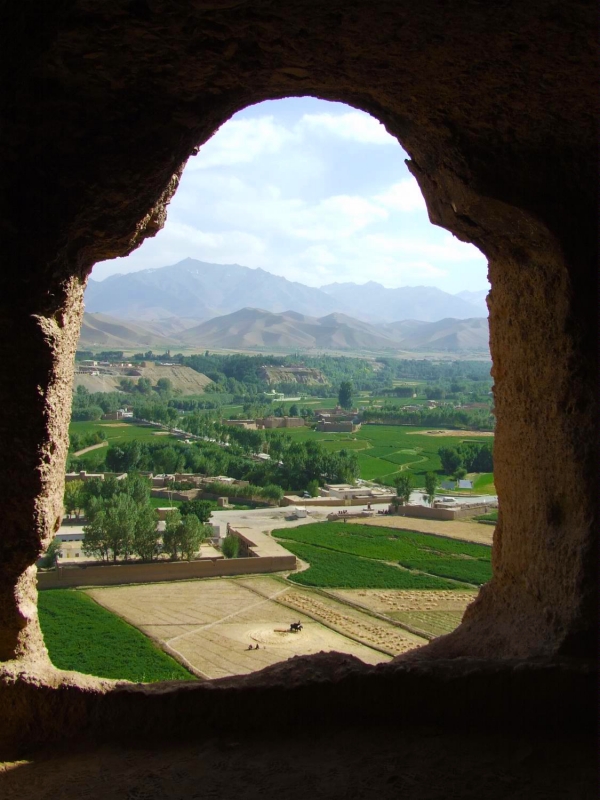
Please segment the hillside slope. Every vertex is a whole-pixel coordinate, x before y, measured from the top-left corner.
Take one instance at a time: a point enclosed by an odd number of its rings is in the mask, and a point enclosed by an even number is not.
[[[447,319],[432,323],[410,320],[380,325],[374,325],[337,313],[318,318],[291,312],[274,314],[262,309],[244,308],[237,312],[210,320],[182,333],[179,338],[187,347],[208,348],[246,349],[317,350],[390,353],[395,355],[412,351],[488,352],[488,319],[478,318],[465,320]]]
[[[126,377],[135,383],[142,377],[147,378],[155,385],[160,378],[166,378],[170,380],[174,390],[180,391],[184,395],[193,395],[202,394],[207,386],[213,382],[205,375],[195,371],[188,367],[178,365],[164,366],[151,363],[145,367],[136,367],[136,371],[142,373],[137,376],[127,376],[126,371],[120,372],[115,369],[113,375],[93,375],[76,373],[74,377],[74,387],[83,386],[91,392],[109,392],[117,390],[122,379]]]
[[[147,347],[152,346],[167,349],[174,344],[175,340],[160,333],[156,329],[152,330],[131,320],[119,320],[100,313],[91,313],[85,312],[82,324],[79,343],[80,350],[86,347],[104,347],[108,349],[129,349],[133,347]]]
[[[201,348],[251,349],[256,348],[338,350],[360,350],[379,351],[387,349],[397,349],[397,342],[387,335],[378,331],[369,324],[338,314],[317,318],[288,311],[280,314],[274,314],[262,309],[244,308],[239,311],[203,323],[182,333],[180,338],[186,345]]]

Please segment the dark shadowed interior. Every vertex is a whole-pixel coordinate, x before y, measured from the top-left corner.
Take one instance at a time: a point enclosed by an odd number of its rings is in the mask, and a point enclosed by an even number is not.
[[[64,0],[55,3],[5,5],[0,57],[4,77],[0,169],[3,178],[0,371],[3,523],[0,547],[0,757],[32,761],[0,775],[13,796],[83,796],[60,769],[85,779],[89,797],[192,797],[200,782],[220,796],[251,796],[270,791],[296,796],[517,797],[595,797],[592,749],[597,635],[597,295],[597,10],[590,1],[448,2],[441,0],[218,0],[178,3],[171,0]],[[160,230],[186,160],[232,113],[262,100],[303,95],[344,102],[378,117],[410,156],[409,168],[421,187],[432,222],[477,246],[489,260],[491,346],[496,414],[495,481],[501,506],[492,555],[494,574],[456,631],[386,665],[370,667],[346,655],[299,657],[249,676],[197,684],[138,686],[57,671],[48,659],[37,620],[35,562],[60,525],[75,351],[82,317],[84,284],[95,262],[126,254]],[[101,761],[112,764],[113,794],[103,793]]]

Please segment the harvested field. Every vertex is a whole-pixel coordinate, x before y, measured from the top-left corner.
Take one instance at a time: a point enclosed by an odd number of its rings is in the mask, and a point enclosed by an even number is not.
[[[482,526],[477,522],[458,520],[454,521],[446,520],[442,521],[413,518],[399,515],[392,515],[381,517],[376,516],[362,519],[360,524],[414,531],[491,546],[493,542],[494,527]]]
[[[383,651],[390,655],[395,656],[424,644],[424,640],[392,625],[347,606],[342,606],[333,599],[322,597],[310,592],[291,591],[283,596],[282,602],[307,614],[318,619],[334,629],[363,643]]]
[[[297,596],[301,593],[285,581],[267,577],[248,579],[221,579],[109,588],[89,590],[89,594],[99,603],[117,614],[159,642],[164,648],[203,677],[216,678],[253,672],[296,655],[305,655],[325,651],[335,651],[354,655],[366,663],[373,664],[388,660],[390,655],[421,643],[417,637],[403,636],[403,631],[383,622],[384,633],[396,638],[384,652],[360,643],[318,621],[335,611],[337,603],[322,609]],[[364,614],[346,613],[348,608],[339,603],[335,625],[353,636],[359,631],[361,640],[379,647],[376,632],[366,628],[371,619]],[[301,621],[305,628],[299,633],[288,633],[291,621]],[[291,609],[285,601],[288,594],[292,595]],[[257,645],[260,649],[251,651],[247,647]]]
[[[342,600],[356,604],[365,609],[377,612],[408,626],[413,630],[422,632],[429,637],[434,637],[451,632],[459,625],[466,608],[477,596],[477,592],[461,591],[350,590],[335,590],[329,593]]]

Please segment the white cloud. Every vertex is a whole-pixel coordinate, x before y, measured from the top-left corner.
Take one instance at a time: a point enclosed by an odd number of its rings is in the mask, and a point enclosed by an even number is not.
[[[462,242],[450,234],[440,231],[436,231],[437,235],[426,230],[419,236],[391,235],[385,234],[371,234],[367,237],[370,244],[380,252],[395,253],[400,253],[424,258],[428,260],[434,260],[457,262],[477,260],[486,263],[485,258],[477,248],[470,244]],[[440,239],[436,243],[435,239]]]
[[[233,119],[224,124],[200,149],[198,155],[189,159],[186,169],[196,170],[251,162],[263,155],[272,155],[279,152],[285,144],[297,136],[293,131],[276,122],[271,115],[248,119]]]
[[[314,206],[306,206],[295,215],[286,220],[289,233],[298,237],[315,240],[331,240],[349,236],[377,221],[387,219],[388,213],[362,197],[341,195],[326,198]]]
[[[343,280],[361,283],[372,279],[389,286],[424,283],[454,290],[483,287],[486,259],[472,246],[463,243],[429,223],[424,201],[417,183],[406,168],[398,143],[375,118],[358,111],[339,109],[329,104],[321,114],[313,101],[295,114],[280,117],[258,110],[230,120],[202,148],[198,156],[190,159],[169,209],[165,229],[126,258],[97,265],[93,277],[101,278],[114,272],[164,266],[188,257],[219,263],[235,262],[264,269],[313,286]],[[398,151],[380,146],[395,145]]]
[[[304,114],[300,121],[300,127],[305,129],[309,132],[318,132],[330,134],[347,140],[351,140],[365,144],[388,145],[398,145],[397,139],[389,134],[381,123],[373,117],[363,112],[351,111],[340,114],[323,113],[317,114]]]
[[[418,210],[426,210],[426,205],[417,181],[412,176],[392,185],[383,193],[375,196],[373,199],[385,207],[395,211],[406,212],[410,212]]]

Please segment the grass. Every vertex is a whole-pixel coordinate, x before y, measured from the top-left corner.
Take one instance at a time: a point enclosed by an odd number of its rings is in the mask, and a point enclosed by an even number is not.
[[[170,500],[166,498],[162,498],[151,497],[149,500],[150,505],[154,508],[175,507],[179,508],[184,501],[178,500]],[[214,504],[214,508],[216,508],[216,501]]]
[[[368,480],[374,480],[394,471],[394,466],[389,461],[379,458],[372,457],[367,453],[361,453],[357,456],[360,469],[361,478]]]
[[[106,678],[123,679],[135,682],[151,682],[171,680],[191,680],[196,678],[181,665],[153,644],[146,636],[112,613],[97,604],[83,592],[71,590],[47,590],[39,593],[38,606],[41,627],[51,660],[56,667]]]
[[[483,494],[496,494],[496,489],[494,483],[494,477],[493,473],[481,473],[475,478],[474,485],[474,490],[475,490]]]
[[[369,559],[379,566],[394,569],[388,562],[396,563],[407,570],[418,571],[428,577],[444,578],[480,586],[491,578],[491,547],[414,532],[381,527],[334,522],[308,524],[294,528],[273,531],[273,535],[285,540],[285,546],[301,558],[305,558],[295,547],[308,548],[307,555],[317,559],[314,564],[318,576],[310,575],[314,562],[309,556],[305,559],[311,563],[311,570],[293,577],[300,582],[314,581],[308,585],[322,585],[316,582],[326,573],[327,586],[362,588],[380,588],[381,583],[370,584],[367,565],[358,563]],[[398,577],[394,588],[448,588],[448,586],[402,586],[403,577]],[[319,565],[325,557],[327,569]]]
[[[482,522],[489,522],[496,523],[498,520],[498,510],[494,510],[486,514],[479,515],[474,517],[475,520]]]
[[[77,433],[83,436],[100,431],[104,433],[109,444],[118,444],[128,442],[134,440],[157,443],[163,440],[172,440],[174,437],[167,435],[156,436],[155,434],[158,428],[142,426],[128,422],[118,423],[114,421],[106,420],[108,421],[86,422],[71,422],[69,428],[69,434]]]

